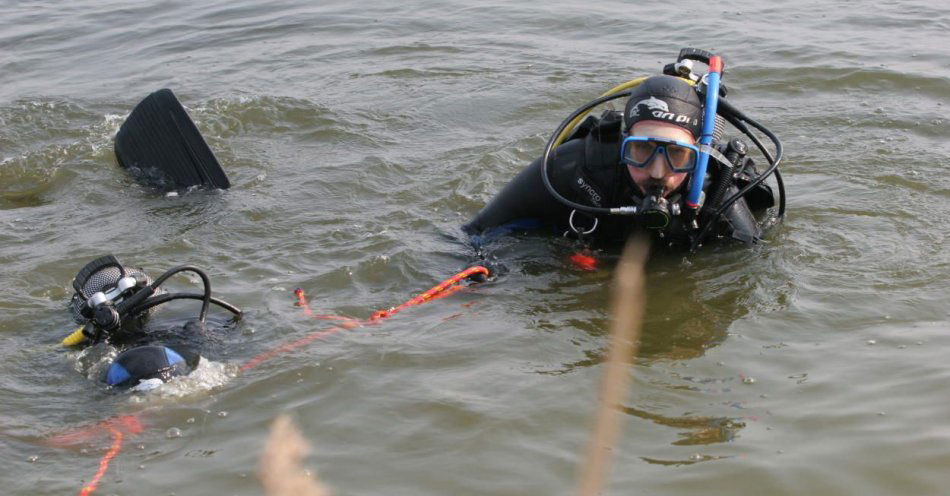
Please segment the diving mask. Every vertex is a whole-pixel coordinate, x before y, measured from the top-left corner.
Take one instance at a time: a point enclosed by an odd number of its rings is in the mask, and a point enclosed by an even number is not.
[[[700,148],[696,145],[681,141],[665,138],[642,136],[628,136],[623,141],[621,147],[621,160],[624,164],[637,168],[644,168],[650,165],[657,155],[661,156],[668,167],[675,173],[685,173],[692,172],[697,166]]]

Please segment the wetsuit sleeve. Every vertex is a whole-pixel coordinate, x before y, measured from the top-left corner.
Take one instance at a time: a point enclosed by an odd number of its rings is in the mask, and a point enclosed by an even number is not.
[[[549,193],[542,180],[541,173],[542,158],[538,158],[523,170],[502,189],[487,206],[482,209],[473,219],[462,227],[467,234],[493,237],[515,229],[527,229],[553,225],[565,219],[570,211]],[[571,177],[579,163],[579,158],[583,157],[583,140],[576,140],[560,146],[551,168],[552,181],[561,194],[569,194],[564,185],[566,178]]]

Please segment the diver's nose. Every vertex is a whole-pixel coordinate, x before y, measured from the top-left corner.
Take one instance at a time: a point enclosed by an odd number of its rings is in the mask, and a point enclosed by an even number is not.
[[[648,171],[652,179],[663,179],[666,175],[666,167],[660,154],[656,154],[656,155],[651,162],[648,167]]]

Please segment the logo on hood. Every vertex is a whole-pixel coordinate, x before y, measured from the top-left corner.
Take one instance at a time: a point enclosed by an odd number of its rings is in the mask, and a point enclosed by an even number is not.
[[[651,96],[650,98],[639,101],[634,105],[630,115],[632,117],[639,116],[639,106],[644,105],[651,110],[658,110],[664,112],[669,112],[669,108],[667,103],[655,97]]]

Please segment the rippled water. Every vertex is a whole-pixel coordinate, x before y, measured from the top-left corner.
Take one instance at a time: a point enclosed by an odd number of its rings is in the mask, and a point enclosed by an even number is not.
[[[373,7],[341,2],[317,6],[301,1],[131,4],[99,0],[66,3],[42,2],[0,4],[0,335],[0,479],[6,495],[75,493],[94,473],[111,440],[102,435],[63,447],[50,446],[56,435],[117,415],[140,413],[145,429],[129,438],[102,481],[101,494],[260,494],[255,474],[268,425],[279,412],[290,411],[316,449],[307,461],[338,494],[546,494],[570,492],[588,431],[606,342],[608,270],[584,274],[568,267],[569,242],[534,237],[504,240],[492,250],[512,271],[497,282],[401,314],[378,327],[337,334],[240,374],[236,367],[256,354],[320,328],[293,306],[293,288],[306,288],[315,310],[361,317],[401,302],[469,264],[472,253],[457,228],[541,150],[548,133],[575,107],[619,82],[658,71],[684,45],[702,46],[725,54],[732,101],[784,139],[790,216],[766,244],[754,249],[712,249],[691,258],[660,254],[650,262],[647,320],[611,485],[612,494],[942,494],[950,480],[950,424],[946,416],[950,366],[945,358],[950,259],[942,248],[950,222],[946,107],[950,98],[950,15],[934,3],[908,0],[887,3],[794,1],[781,5],[747,1],[713,8],[704,2],[616,5],[405,2]],[[65,308],[73,275],[87,260],[109,252],[154,274],[184,262],[208,269],[217,294],[248,311],[243,322],[224,336],[204,375],[148,393],[112,394],[77,371],[76,353],[56,347],[73,323]],[[228,172],[232,190],[164,198],[135,185],[115,164],[111,138],[135,102],[161,86],[174,88]],[[194,309],[184,303],[165,313],[178,318]],[[179,288],[198,287],[181,277]]]

